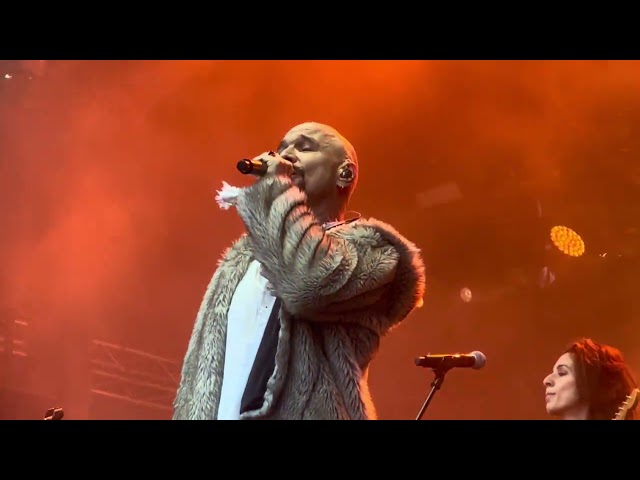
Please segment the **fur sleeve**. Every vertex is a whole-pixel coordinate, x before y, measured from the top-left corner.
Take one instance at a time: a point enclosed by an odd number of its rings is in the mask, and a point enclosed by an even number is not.
[[[391,287],[397,278],[401,252],[393,242],[389,242],[370,225],[348,226],[333,233],[326,232],[306,205],[306,195],[286,177],[265,177],[243,191],[238,198],[237,210],[245,225],[253,247],[255,257],[262,265],[264,275],[270,282],[290,313],[323,320],[349,318],[353,321],[355,311],[370,308],[387,298]],[[405,285],[410,290],[420,290],[420,284]],[[420,283],[419,273],[415,280]]]

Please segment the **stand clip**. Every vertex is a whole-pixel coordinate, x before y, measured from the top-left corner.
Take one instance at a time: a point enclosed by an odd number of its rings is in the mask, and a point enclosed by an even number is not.
[[[431,383],[431,389],[417,416],[415,420],[420,420],[423,416],[427,407],[430,403],[434,396],[436,391],[440,390],[445,378],[446,373],[450,370],[450,367],[439,367],[441,368],[432,369],[435,377]]]

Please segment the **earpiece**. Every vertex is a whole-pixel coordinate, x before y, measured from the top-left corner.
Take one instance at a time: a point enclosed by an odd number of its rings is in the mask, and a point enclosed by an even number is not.
[[[349,185],[354,181],[356,177],[355,168],[353,163],[348,162],[341,166],[338,173],[338,187],[345,188]]]

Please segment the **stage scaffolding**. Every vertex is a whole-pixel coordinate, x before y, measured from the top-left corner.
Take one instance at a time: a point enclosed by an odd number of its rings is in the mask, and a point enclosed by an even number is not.
[[[39,355],[38,348],[30,343],[31,323],[16,311],[0,311],[0,400],[0,416],[10,416],[14,414],[9,409],[9,403],[21,402],[20,396],[26,393],[41,397],[37,412],[34,416],[55,405],[49,405],[47,398],[55,398],[63,409],[71,403],[76,402],[76,412],[88,412],[89,406],[85,404],[91,396],[104,397],[158,411],[171,412],[180,377],[180,362],[124,346],[96,339],[90,340],[87,351],[73,356],[58,353],[53,359]],[[86,367],[88,376],[74,375],[60,380],[58,393],[50,391],[51,385],[40,381],[43,369],[47,376],[54,376],[52,383],[56,385],[55,371],[73,362],[72,369]],[[58,350],[63,351],[68,345],[59,345]],[[86,398],[81,392],[88,392]],[[59,394],[60,390],[68,394]],[[84,414],[76,413],[82,418]]]
[[[167,411],[171,411],[178,385],[180,370],[180,363],[144,352],[119,345],[98,340],[92,340],[90,347],[90,392],[94,395],[99,395],[124,401],[146,407]]]
[[[20,318],[10,318],[2,321],[2,328],[0,328],[0,354],[1,354],[9,359],[13,357],[27,357],[26,344],[24,337],[25,329],[29,327],[28,321]]]

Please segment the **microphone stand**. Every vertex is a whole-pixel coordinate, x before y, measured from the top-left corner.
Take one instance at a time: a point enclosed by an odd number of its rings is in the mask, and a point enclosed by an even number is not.
[[[44,420],[61,420],[64,416],[64,412],[62,408],[51,408],[46,411],[45,415]]]
[[[435,376],[431,384],[431,389],[418,414],[415,420],[419,420],[422,418],[427,407],[430,403],[434,396],[436,391],[440,390],[445,378],[446,373],[450,370],[450,367],[442,366],[432,369]]]

